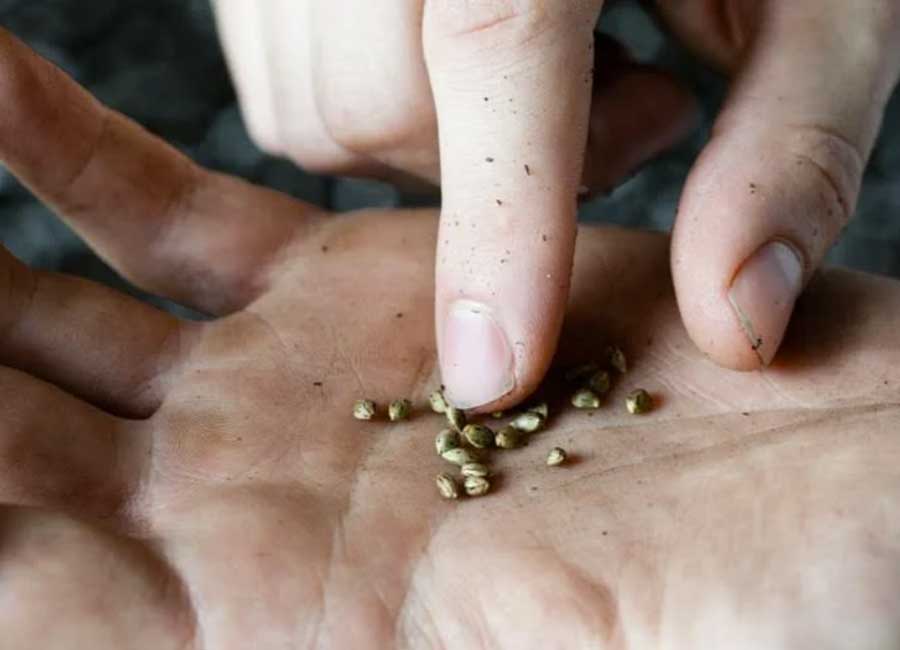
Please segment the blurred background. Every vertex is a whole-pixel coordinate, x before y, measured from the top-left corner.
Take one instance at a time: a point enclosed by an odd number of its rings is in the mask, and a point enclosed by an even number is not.
[[[242,122],[219,46],[209,0],[0,0],[0,23],[60,66],[102,101],[128,115],[208,167],[229,172],[341,212],[361,207],[436,204],[438,199],[404,196],[384,185],[367,181],[330,178],[308,174],[290,163],[263,155],[250,141]],[[638,59],[675,71],[702,98],[704,123],[679,147],[650,164],[610,194],[582,206],[581,219],[663,230],[671,226],[679,193],[691,164],[704,142],[725,90],[724,79],[700,65],[658,30],[654,22],[633,3],[618,3],[601,18],[600,28],[627,44]],[[830,262],[900,277],[900,93],[895,93],[886,116],[882,133],[868,168],[856,217],[830,255]],[[28,194],[7,172],[0,167],[0,238],[18,257],[38,267],[76,273],[134,292],[84,247],[77,237]]]

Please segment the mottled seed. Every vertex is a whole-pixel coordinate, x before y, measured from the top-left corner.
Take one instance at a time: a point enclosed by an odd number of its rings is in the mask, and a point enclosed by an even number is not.
[[[490,488],[490,483],[485,477],[467,476],[464,480],[464,489],[469,496],[481,496],[487,493]]]
[[[430,406],[434,412],[442,414],[445,413],[448,406],[441,389],[437,389],[430,394],[429,399]]]
[[[642,389],[637,389],[629,393],[626,399],[626,407],[630,414],[641,414],[649,412],[653,407],[653,402],[652,398],[646,390]]]
[[[605,370],[599,370],[591,375],[586,385],[591,390],[598,395],[603,395],[609,392],[611,385],[611,379],[609,373]]]
[[[528,408],[526,412],[535,413],[539,415],[546,420],[548,416],[549,412],[548,406],[546,402],[541,402]]]
[[[491,417],[495,419],[499,419],[503,418],[505,414],[504,413],[503,411],[496,411],[491,413]]]
[[[468,442],[472,446],[479,449],[487,448],[492,446],[494,442],[494,432],[489,428],[483,425],[477,424],[469,424],[464,427],[462,432],[464,437]]]
[[[374,417],[376,410],[376,404],[371,400],[366,399],[356,400],[353,406],[353,417],[359,420],[370,420]]]
[[[435,481],[439,492],[442,497],[446,499],[457,499],[459,496],[459,489],[456,480],[450,475],[446,473],[437,474]]]
[[[597,394],[591,390],[586,388],[577,390],[572,396],[571,401],[572,405],[580,409],[594,409],[600,407],[600,400]]]
[[[560,465],[566,461],[567,455],[564,449],[555,446],[548,454],[546,462],[548,466],[556,466]]]
[[[544,423],[544,418],[538,413],[530,412],[526,411],[517,415],[509,424],[519,431],[527,433],[532,433],[541,429]]]
[[[618,347],[610,346],[612,347],[607,348],[606,355],[607,361],[610,366],[622,374],[626,373],[627,369],[627,361],[624,352]]]
[[[391,402],[388,411],[389,419],[393,422],[404,420],[408,418],[411,410],[411,402],[406,399],[400,399]]]
[[[476,477],[486,477],[490,474],[487,466],[481,463],[474,462],[470,463],[467,463],[461,467],[461,472],[462,476],[467,477],[473,476]]]
[[[466,424],[467,420],[464,411],[455,407],[448,405],[445,413],[448,421],[452,428],[461,433]]]
[[[521,446],[524,435],[513,426],[507,425],[499,430],[495,436],[495,444],[498,448],[505,449],[513,449]]]
[[[442,429],[437,435],[435,441],[436,450],[438,455],[443,455],[447,450],[458,448],[461,442],[459,434],[451,429]]]
[[[478,459],[470,450],[460,447],[448,449],[440,455],[444,460],[460,467],[468,463],[477,462]]]
[[[575,384],[579,384],[584,382],[587,379],[595,372],[600,369],[600,365],[595,362],[589,362],[572,368],[567,371],[564,376],[565,381]]]

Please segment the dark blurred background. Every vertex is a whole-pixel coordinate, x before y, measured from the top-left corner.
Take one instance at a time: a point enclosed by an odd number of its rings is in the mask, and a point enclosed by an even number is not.
[[[365,181],[327,178],[308,174],[287,162],[263,155],[248,139],[220,51],[208,0],[0,0],[0,23],[64,69],[102,101],[128,115],[209,167],[232,173],[336,210],[350,210],[358,207],[421,204],[423,199],[402,196],[386,185]],[[600,28],[627,43],[638,58],[674,70],[701,97],[705,113],[703,125],[681,146],[652,163],[609,195],[582,207],[582,218],[666,230],[670,228],[680,190],[693,159],[708,136],[709,126],[725,90],[723,79],[699,65],[673,42],[663,37],[652,20],[634,5],[625,1],[604,14]],[[900,277],[900,93],[894,93],[879,142],[869,165],[856,218],[829,256],[831,262]],[[0,238],[15,254],[35,266],[72,272],[123,287],[123,283],[81,244],[77,237],[28,194],[10,175],[0,168]]]

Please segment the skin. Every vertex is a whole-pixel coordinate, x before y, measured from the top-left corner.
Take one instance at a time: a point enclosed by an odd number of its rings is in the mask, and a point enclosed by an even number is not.
[[[378,4],[367,0],[242,2],[219,0],[216,4],[222,36],[250,128],[263,147],[315,170],[390,178],[412,174],[442,184],[442,215],[436,269],[436,331],[443,377],[453,401],[485,412],[519,403],[541,382],[554,356],[568,299],[576,229],[575,200],[580,184],[601,191],[679,138],[692,124],[693,106],[687,93],[656,70],[618,65],[620,55],[594,41],[593,29],[604,3],[599,0],[406,0]],[[853,212],[862,175],[900,67],[900,6],[892,0],[780,2],[776,0],[660,0],[644,3],[690,50],[732,76],[732,86],[711,138],[685,186],[671,245],[673,278],[681,316],[694,343],[716,363],[751,371],[771,362],[777,352],[796,299]],[[495,323],[454,333],[454,304],[461,298]]]
[[[439,500],[432,480],[448,466],[433,455],[433,438],[442,420],[424,408],[437,380],[431,281],[438,218],[431,212],[371,212],[332,218],[276,193],[203,171],[132,123],[103,109],[20,43],[2,33],[0,147],[5,164],[55,207],[102,254],[138,284],[218,316],[207,322],[184,322],[98,285],[27,268],[7,254],[2,259],[0,454],[0,628],[5,648],[416,648],[694,648],[877,649],[900,644],[900,446],[896,387],[900,379],[900,283],[836,269],[820,272],[801,301],[778,362],[762,372],[738,374],[721,369],[697,352],[681,323],[671,287],[666,239],[658,234],[583,227],[580,234],[558,367],[596,357],[609,341],[624,346],[632,368],[594,415],[565,407],[567,392],[554,371],[546,385],[552,425],[525,449],[494,454],[494,491],[485,497],[451,503]],[[350,417],[351,403],[359,397],[411,397],[417,412],[407,423],[357,422]],[[623,395],[639,385],[655,394],[658,408],[642,418],[625,413]],[[553,445],[568,449],[570,463],[549,469],[543,461]]]

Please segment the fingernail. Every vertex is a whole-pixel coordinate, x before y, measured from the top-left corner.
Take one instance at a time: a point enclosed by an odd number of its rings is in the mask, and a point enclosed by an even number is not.
[[[451,403],[460,408],[467,409],[487,404],[506,394],[514,387],[513,355],[506,334],[495,319],[490,309],[481,303],[461,299],[450,307],[444,331],[441,359],[442,379],[445,385],[445,392]]]
[[[763,246],[745,261],[734,280],[728,294],[731,304],[750,343],[763,365],[768,365],[778,349],[793,310],[794,303],[802,288],[803,272],[801,259],[793,248],[781,241],[773,241]]]

